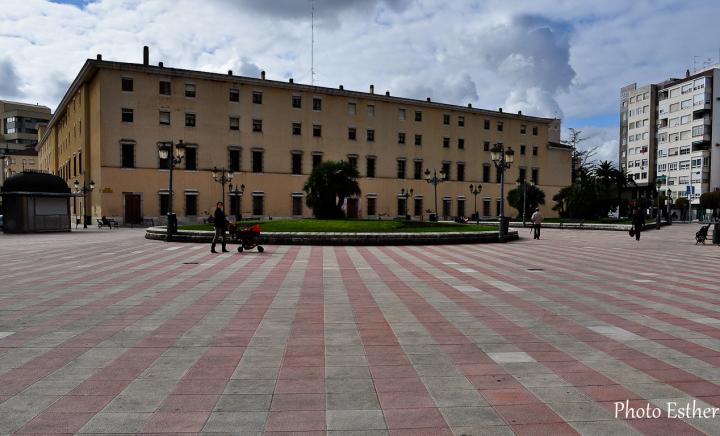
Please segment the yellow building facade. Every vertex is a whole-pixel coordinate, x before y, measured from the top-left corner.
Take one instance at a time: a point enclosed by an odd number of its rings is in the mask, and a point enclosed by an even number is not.
[[[312,211],[305,204],[302,187],[314,165],[326,160],[346,160],[357,166],[362,195],[346,201],[346,214],[360,218],[395,217],[407,213],[417,219],[426,219],[435,208],[434,188],[424,180],[424,172],[446,170],[448,179],[437,186],[438,213],[441,217],[470,216],[476,209],[469,185],[483,185],[476,203],[480,216],[497,216],[500,193],[497,171],[490,159],[490,147],[499,142],[515,150],[515,162],[505,175],[505,193],[514,187],[517,179],[534,180],[546,194],[545,216],[553,216],[551,197],[570,182],[571,150],[559,142],[560,120],[394,97],[388,93],[360,92],[296,84],[249,77],[175,69],[161,66],[103,61],[99,58],[87,61],[61,102],[38,144],[38,167],[65,178],[70,186],[95,184],[95,188],[87,197],[87,215],[112,217],[126,223],[149,218],[162,223],[167,209],[169,170],[157,151],[161,143],[184,141],[186,158],[173,169],[173,209],[181,223],[202,221],[221,198],[222,186],[211,177],[212,167],[233,170],[232,192],[225,186],[226,211],[245,217],[309,217]],[[74,214],[81,214],[79,202],[74,202]],[[413,190],[406,203],[402,192]],[[507,216],[515,211],[506,206]]]

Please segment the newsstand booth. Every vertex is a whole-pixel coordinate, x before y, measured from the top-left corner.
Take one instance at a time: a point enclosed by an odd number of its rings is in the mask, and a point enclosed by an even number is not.
[[[68,232],[71,230],[70,223],[70,199],[72,195],[69,187],[63,179],[51,174],[26,170],[7,178],[2,188],[4,223],[4,233]]]

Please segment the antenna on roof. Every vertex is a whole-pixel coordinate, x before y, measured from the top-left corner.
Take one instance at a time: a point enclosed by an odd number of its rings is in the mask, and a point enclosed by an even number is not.
[[[311,84],[314,85],[315,70],[314,69],[314,19],[315,1],[311,0]]]

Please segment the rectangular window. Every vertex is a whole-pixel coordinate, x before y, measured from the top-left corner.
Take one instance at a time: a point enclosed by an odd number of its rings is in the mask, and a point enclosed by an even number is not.
[[[322,155],[320,154],[313,154],[312,157],[312,162],[313,170],[317,167],[322,163]]]
[[[458,138],[458,149],[464,149],[465,147],[465,143],[464,138]]]
[[[127,108],[122,108],[122,114],[121,116],[122,122],[125,122],[129,123],[133,122],[133,109]]]
[[[368,129],[367,132],[367,141],[369,142],[373,142],[375,137],[375,131],[372,129]]]
[[[532,129],[532,135],[537,136],[538,134],[538,127],[536,126],[535,125]]]
[[[121,163],[123,168],[135,168],[134,151],[134,144],[126,143],[121,144]]]
[[[292,96],[291,104],[293,108],[301,108],[302,104],[302,101],[301,96]]]
[[[406,161],[401,159],[397,160],[397,178],[400,179],[405,179],[406,167]]]
[[[501,183],[501,179],[502,173],[498,170],[496,168],[496,172],[495,175],[496,175],[495,179],[495,183]]]
[[[237,172],[241,171],[241,159],[240,150],[236,149],[230,149],[229,152],[229,167],[230,171]]]
[[[348,158],[348,162],[352,168],[357,170],[357,156],[355,155],[349,155]]]
[[[417,216],[422,216],[423,214],[423,198],[415,198],[414,201],[414,215]]]
[[[463,116],[458,116],[458,126],[460,127],[464,127],[465,123],[465,117]]]
[[[167,215],[169,211],[169,195],[165,193],[161,193],[160,195],[159,193],[159,201],[160,215],[163,216]]]
[[[264,215],[264,195],[259,195],[253,194],[253,215],[258,216]]]
[[[518,179],[521,181],[525,181],[526,179],[526,168],[520,167],[519,170],[519,175]]]
[[[229,120],[229,129],[232,130],[237,131],[239,130],[240,122],[239,117],[230,117]]]
[[[415,134],[415,145],[417,146],[421,146],[422,144],[422,135],[418,134]]]
[[[525,155],[526,153],[526,147],[525,145],[521,145],[520,148],[520,153],[521,155]]]
[[[537,168],[532,168],[531,172],[531,176],[533,184],[538,185],[539,185],[539,169]]]
[[[134,88],[134,83],[132,78],[122,78],[121,81],[121,90],[127,92],[132,92]]]
[[[406,110],[404,109],[398,109],[398,114],[399,120],[404,121],[406,118]]]
[[[375,176],[375,168],[376,158],[374,157],[368,156],[366,162],[366,176],[369,177],[374,178]]]
[[[457,180],[460,181],[464,181],[465,179],[465,164],[463,163],[457,163]],[[465,216],[463,215],[462,215],[460,216]]]
[[[262,173],[263,171],[263,151],[259,150],[253,150],[252,153],[252,172],[257,173]]]
[[[376,206],[376,198],[374,197],[368,197],[367,200],[367,215],[369,216],[373,216],[377,215]]]
[[[458,198],[457,203],[457,216],[460,217],[464,217],[466,216],[465,209],[465,199],[463,198]]]
[[[483,216],[487,216],[485,217],[491,216],[491,200],[489,199],[483,199]]]
[[[524,124],[521,124],[520,127],[520,133],[522,134],[526,134],[526,127],[528,127]]]
[[[483,150],[485,151],[489,151],[490,147],[490,142],[488,141],[484,141],[483,146]]]
[[[349,103],[348,104],[348,114],[353,116],[356,115],[357,110],[356,107],[356,103],[352,102],[351,102]]]
[[[293,195],[292,198],[292,214],[295,216],[301,216],[303,213],[303,197],[298,195]]]
[[[185,85],[185,97],[194,98],[196,97],[196,85],[187,83]]]
[[[195,127],[196,125],[196,115],[193,113],[186,113],[185,116],[185,126],[188,127]]]
[[[422,111],[415,111],[415,121],[417,122],[421,122],[422,120]]]
[[[252,122],[252,131],[255,132],[262,132],[263,130],[263,124],[261,119],[253,119]]]
[[[185,170],[197,170],[197,149],[193,147],[187,147],[185,153]]]
[[[313,137],[321,137],[322,135],[322,129],[321,125],[313,125]]]
[[[169,169],[169,162],[168,158],[162,159],[164,158],[159,158],[159,162],[158,167],[160,169],[165,169],[165,170]]]
[[[405,198],[403,197],[398,197],[397,200],[397,216],[403,216],[406,214],[407,210],[407,202]]]
[[[239,89],[235,88],[231,88],[229,91],[229,101],[232,102],[239,102]]]
[[[171,95],[171,81],[161,80],[159,83],[159,91],[160,95]]]
[[[443,148],[449,148],[450,144],[450,138],[446,137],[444,137],[443,140]]]
[[[490,120],[486,120],[488,119],[484,120],[484,128],[485,130],[489,130],[490,128]]]
[[[194,194],[189,194],[185,193],[185,212],[186,216],[197,216],[197,199],[198,195]]]
[[[398,135],[398,143],[401,144],[405,144],[405,133],[401,132],[399,132]]]
[[[485,183],[489,183],[490,181],[490,165],[486,164],[484,165],[483,166],[483,172],[482,181]]]
[[[234,194],[230,196],[230,214],[236,216],[234,217],[239,217],[241,214],[241,196],[239,195],[234,195]]]
[[[170,125],[170,112],[168,111],[159,111],[159,124],[162,125]]]
[[[375,106],[373,105],[367,105],[367,116],[370,118],[374,118],[375,116]]]
[[[538,156],[538,146],[533,146],[533,153],[532,151],[533,156]]]
[[[415,162],[414,160],[414,179],[417,180],[421,180],[423,176],[422,169],[423,171],[423,162],[421,161],[416,160]]]
[[[259,91],[253,91],[252,94],[252,103],[255,104],[262,104],[263,97],[263,93]]]
[[[302,173],[302,154],[298,153],[293,153],[292,156],[291,164],[292,174],[297,175],[301,175]]]
[[[449,125],[450,123],[450,115],[448,114],[443,114],[443,124],[445,125]]]
[[[497,131],[503,131],[504,127],[504,125],[502,121],[498,121],[497,124]]]
[[[443,198],[442,203],[442,216],[446,218],[451,216],[452,212],[452,200],[449,198]]]
[[[301,135],[301,123],[292,123],[292,134],[295,135]]]
[[[316,111],[321,111],[322,109],[322,102],[321,98],[315,97],[313,99],[313,110]]]
[[[442,165],[442,172],[444,173],[443,178],[446,181],[451,179],[451,170],[450,163],[445,161]]]

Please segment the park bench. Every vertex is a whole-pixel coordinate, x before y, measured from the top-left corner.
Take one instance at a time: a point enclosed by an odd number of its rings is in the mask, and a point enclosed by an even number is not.
[[[104,219],[106,220],[101,219],[97,219],[97,225],[100,230],[104,227],[112,229],[113,227],[118,228],[119,228],[119,224],[116,220],[112,219]]]

